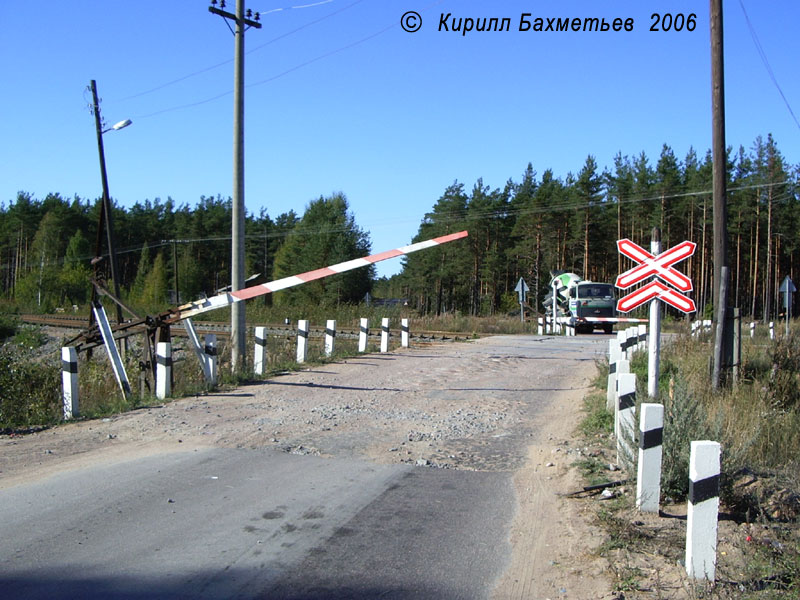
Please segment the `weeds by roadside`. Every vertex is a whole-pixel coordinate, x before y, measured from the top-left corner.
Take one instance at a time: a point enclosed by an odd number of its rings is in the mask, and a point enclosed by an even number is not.
[[[800,368],[800,339],[794,335],[770,345],[767,339],[745,340],[743,351],[742,380],[722,393],[712,394],[708,381],[708,345],[699,345],[696,339],[681,337],[662,350],[660,401],[665,405],[661,516],[639,513],[634,506],[634,483],[621,489],[612,500],[597,501],[594,512],[607,537],[599,551],[609,560],[618,598],[713,599],[800,599],[800,506],[798,457],[800,453],[800,404],[796,398]],[[688,487],[689,442],[698,439],[716,439],[723,444],[722,506],[721,511],[716,585],[686,580],[682,562],[685,549],[685,500]],[[613,453],[610,437],[599,435],[608,428],[599,412],[605,409],[604,396],[596,392],[585,400],[585,417],[579,428],[582,436],[606,440],[606,456]],[[577,463],[590,485],[603,478],[602,459]],[[646,394],[646,356],[638,355],[630,365],[641,385],[636,396],[641,400]]]

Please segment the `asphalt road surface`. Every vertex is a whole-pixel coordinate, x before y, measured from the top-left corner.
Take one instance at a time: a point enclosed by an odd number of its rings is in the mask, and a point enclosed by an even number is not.
[[[3,597],[32,599],[259,598],[306,600],[358,598],[403,599],[411,598],[460,599],[488,598],[511,559],[509,532],[516,508],[513,460],[493,468],[434,468],[407,462],[392,464],[349,453],[321,456],[293,454],[281,448],[267,447],[183,447],[143,457],[103,462],[40,477],[0,490],[0,590]],[[513,336],[436,349],[442,361],[422,361],[419,356],[431,356],[431,348],[396,354],[397,364],[408,359],[415,370],[414,395],[420,396],[420,381],[436,388],[426,397],[439,400],[442,395],[486,394],[515,407],[505,429],[483,430],[469,434],[472,455],[525,454],[526,440],[542,427],[535,419],[554,391],[572,386],[576,361],[591,361],[604,349],[605,337],[549,338]],[[469,358],[475,383],[467,372],[448,388],[428,371],[428,365],[443,365],[447,353]],[[325,385],[311,386],[316,394],[331,394]],[[466,448],[464,440],[451,440],[456,448]],[[362,378],[358,390],[371,387]],[[321,371],[320,382],[331,380]],[[336,390],[347,399],[348,389]],[[313,370],[302,377],[315,378]]]

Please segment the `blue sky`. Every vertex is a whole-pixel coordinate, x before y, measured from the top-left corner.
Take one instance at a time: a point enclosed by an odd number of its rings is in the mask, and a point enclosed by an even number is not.
[[[263,28],[246,33],[246,206],[254,214],[265,208],[272,218],[292,208],[301,215],[308,201],[339,190],[346,194],[358,224],[370,233],[374,252],[410,243],[423,216],[455,179],[471,188],[479,177],[492,188],[519,180],[529,161],[540,174],[550,167],[559,178],[578,171],[591,153],[602,167],[611,167],[616,153],[633,156],[644,150],[654,164],[665,142],[682,158],[692,145],[701,155],[711,146],[710,60],[708,3],[683,0],[523,0],[334,0],[299,9],[320,0],[248,0],[247,7],[263,12]],[[0,97],[0,202],[9,203],[23,190],[40,199],[51,192],[94,199],[101,194],[95,131],[86,87],[96,79],[107,124],[130,118],[133,126],[104,136],[111,195],[124,207],[155,197],[193,205],[200,197],[232,194],[233,37],[222,18],[207,12],[207,0],[180,0],[158,3],[105,0],[4,2],[0,6],[3,93]],[[749,147],[758,135],[772,133],[790,164],[800,163],[800,130],[762,62],[738,0],[724,0],[725,32],[727,144]],[[796,115],[800,115],[800,79],[798,75],[800,2],[741,0],[781,89]],[[544,17],[634,18],[634,32],[521,32],[516,29],[522,12]],[[511,31],[461,33],[437,31],[441,13],[459,17],[510,17]],[[695,31],[649,32],[653,13],[697,14]],[[422,28],[414,34],[400,28],[400,16],[413,9],[422,15]],[[401,269],[399,259],[382,263],[377,273],[389,275]]]

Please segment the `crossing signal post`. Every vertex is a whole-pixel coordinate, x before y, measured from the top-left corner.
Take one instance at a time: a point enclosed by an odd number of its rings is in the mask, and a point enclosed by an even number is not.
[[[695,302],[681,292],[692,292],[693,286],[690,278],[675,269],[673,265],[693,255],[697,245],[689,241],[685,241],[666,251],[661,252],[661,233],[659,228],[653,228],[650,253],[630,240],[624,239],[617,242],[619,252],[638,264],[618,276],[615,284],[617,288],[626,289],[651,277],[656,277],[677,288],[673,289],[654,279],[647,284],[618,300],[617,311],[626,313],[646,302],[650,302],[650,333],[648,371],[648,395],[652,398],[657,398],[660,352],[660,308],[656,300],[660,300],[685,313],[696,312]]]

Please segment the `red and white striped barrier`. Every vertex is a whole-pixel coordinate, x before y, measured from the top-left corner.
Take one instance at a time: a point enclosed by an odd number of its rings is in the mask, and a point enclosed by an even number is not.
[[[467,230],[420,242],[361,258],[355,259],[297,275],[292,276],[237,291],[228,292],[211,297],[185,304],[175,309],[174,315],[168,321],[180,320],[209,311],[228,306],[233,303],[297,286],[305,283],[373,264],[385,260],[405,255],[467,237]]]

